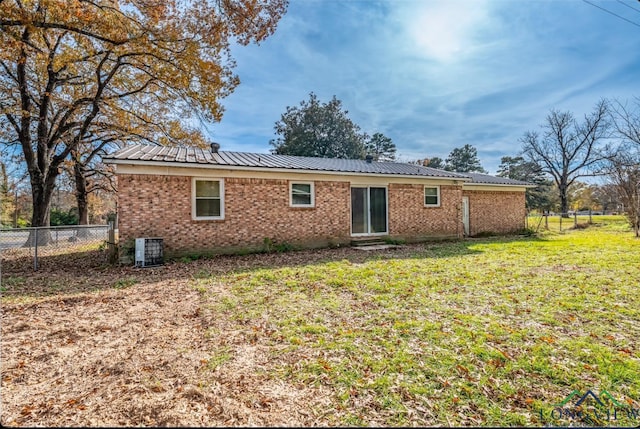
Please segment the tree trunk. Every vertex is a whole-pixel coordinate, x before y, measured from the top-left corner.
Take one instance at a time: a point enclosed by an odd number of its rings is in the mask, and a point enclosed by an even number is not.
[[[32,190],[33,198],[32,207],[33,209],[31,223],[32,227],[50,227],[50,206],[57,174],[53,174],[50,172],[45,179],[39,180],[32,179]],[[51,240],[50,232],[47,230],[45,231],[38,231],[37,238],[38,245],[47,245]],[[24,244],[28,247],[35,244],[35,237],[32,231],[29,236],[28,241]]]
[[[78,211],[78,225],[89,225],[88,197],[87,183],[85,175],[85,167],[76,159],[73,164],[76,193],[75,191]],[[84,228],[80,228],[77,232],[77,237],[84,237],[88,231]]]
[[[0,207],[1,215],[0,222],[1,224],[8,223],[9,219],[7,212],[8,212],[8,205],[11,204],[11,197],[9,194],[9,189],[8,176],[6,171],[6,167],[5,163],[0,161]]]
[[[565,188],[561,190],[560,200],[561,204],[561,215],[562,217],[569,218],[568,209],[568,200],[567,189]]]
[[[88,197],[87,184],[85,176],[85,168],[78,162],[74,162],[74,175],[76,191],[76,202],[77,202],[79,225],[89,225]]]
[[[50,226],[50,209],[49,202],[43,202],[43,198],[37,198],[34,192],[33,205],[33,210],[31,222],[31,227],[45,227]]]
[[[634,204],[633,197],[631,198],[630,205],[630,212],[632,220],[634,231],[636,237],[640,237],[640,192],[635,195],[635,207]]]
[[[14,190],[14,194],[15,196],[14,200],[15,208],[14,206],[13,223],[13,228],[17,228],[18,226],[18,219],[19,215],[18,204],[18,191],[17,186]]]
[[[33,210],[31,222],[31,227],[48,227],[50,224],[50,194],[48,200],[42,191],[37,192],[33,192]],[[37,234],[37,245],[42,246],[46,245],[51,241],[50,232],[47,230],[39,230]],[[27,247],[33,247],[36,243],[36,236],[34,231],[32,230],[29,235],[28,239],[24,246]]]

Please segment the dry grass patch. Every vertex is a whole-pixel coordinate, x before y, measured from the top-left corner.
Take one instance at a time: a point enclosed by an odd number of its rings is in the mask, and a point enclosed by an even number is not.
[[[315,417],[306,414],[303,405],[313,400],[312,391],[293,388],[287,382],[267,380],[257,371],[263,358],[259,350],[237,349],[233,354],[239,359],[229,366],[230,371],[221,373],[217,365],[223,363],[203,325],[207,323],[200,310],[200,296],[185,280],[154,282],[125,289],[43,300],[25,305],[4,305],[2,315],[2,425],[9,426],[193,426],[298,425],[312,423]]]

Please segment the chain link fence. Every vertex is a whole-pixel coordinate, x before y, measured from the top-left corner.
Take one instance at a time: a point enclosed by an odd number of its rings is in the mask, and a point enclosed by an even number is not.
[[[113,224],[108,225],[79,225],[50,227],[14,228],[0,229],[0,251],[3,257],[17,257],[32,256],[34,270],[38,270],[38,259],[45,256],[49,256],[94,250],[102,246],[114,246],[113,231]]]
[[[536,232],[545,230],[550,231],[560,232],[572,229],[577,229],[585,227],[592,224],[601,224],[618,223],[623,224],[627,221],[623,215],[613,214],[607,214],[601,211],[584,211],[580,212],[572,211],[563,215],[560,213],[552,213],[546,212],[542,214],[532,214],[527,217],[527,227]]]

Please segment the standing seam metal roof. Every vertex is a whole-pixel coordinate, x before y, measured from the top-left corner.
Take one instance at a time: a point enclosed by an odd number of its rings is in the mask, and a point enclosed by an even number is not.
[[[512,179],[485,174],[479,173],[473,173],[469,172],[464,174],[472,179],[472,184],[479,184],[502,185],[527,186],[531,186],[531,184],[527,182]]]
[[[105,161],[119,163],[131,161],[169,162],[255,168],[268,168],[281,169],[372,174],[402,175],[470,180],[475,184],[522,186],[533,186],[526,182],[478,173],[456,173],[417,165],[394,162],[368,162],[364,160],[306,157],[284,155],[223,151],[214,153],[210,151],[192,147],[173,147],[146,145],[135,145],[120,150],[109,156],[104,157]]]
[[[145,145],[135,145],[123,149],[105,157],[106,162],[120,163],[127,161],[173,162],[182,163],[261,168],[279,168],[283,169],[340,172],[420,176],[468,180],[467,175],[415,165],[395,162],[368,162],[364,160],[304,157],[284,155],[223,151],[215,153],[200,148],[188,147],[172,147]]]

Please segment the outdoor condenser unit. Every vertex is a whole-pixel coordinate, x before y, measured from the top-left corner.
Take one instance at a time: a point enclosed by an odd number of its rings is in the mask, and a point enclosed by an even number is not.
[[[135,266],[140,267],[145,267],[161,265],[163,264],[163,238],[135,238]]]

